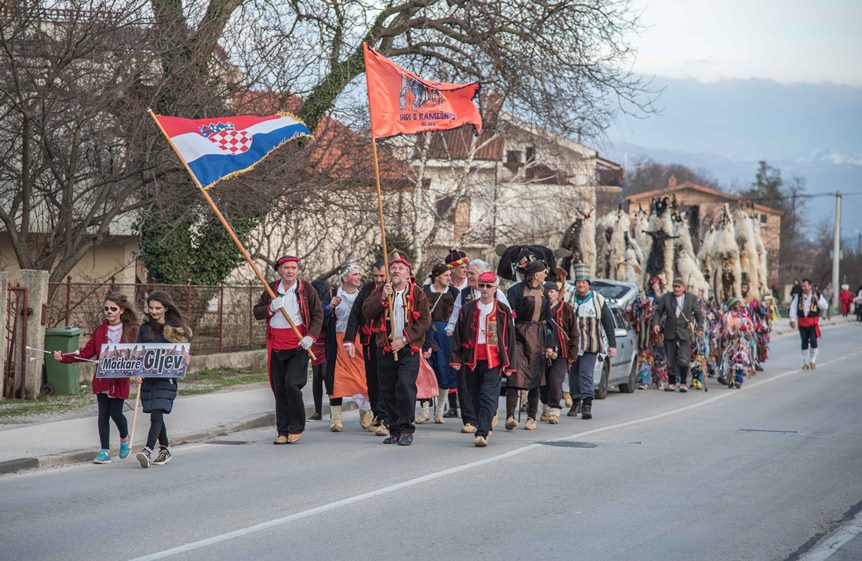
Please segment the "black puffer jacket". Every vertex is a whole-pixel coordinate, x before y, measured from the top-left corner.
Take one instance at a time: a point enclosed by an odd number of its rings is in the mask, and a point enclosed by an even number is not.
[[[161,411],[168,414],[172,411],[173,402],[177,394],[177,384],[174,378],[145,378],[141,386],[141,402],[144,413],[149,413],[153,411]],[[189,342],[191,337],[191,331],[186,328],[180,328],[169,326],[162,326],[151,322],[142,324],[139,332],[137,342],[142,343],[182,343]]]

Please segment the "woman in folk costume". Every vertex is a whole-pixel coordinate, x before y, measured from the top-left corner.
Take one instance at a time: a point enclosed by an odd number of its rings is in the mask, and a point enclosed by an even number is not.
[[[544,283],[546,276],[546,267],[543,261],[533,260],[526,264],[523,282],[512,286],[509,290],[507,296],[515,314],[516,356],[517,371],[510,375],[507,380],[505,430],[513,430],[518,424],[515,418],[520,388],[527,390],[527,410],[528,418],[524,426],[525,430],[535,430],[539,398],[539,387],[545,383],[545,361],[553,352],[550,346],[557,336],[552,324],[549,300],[544,293]]]
[[[556,329],[557,338],[550,343],[554,353],[548,358],[549,364],[547,371],[547,382],[540,390],[541,398],[545,408],[541,420],[546,421],[550,424],[558,424],[561,412],[564,380],[566,380],[570,366],[577,356],[578,350],[578,329],[577,320],[573,307],[563,300],[560,288],[557,283],[547,282],[545,286],[545,293],[550,301],[552,323]]]
[[[341,284],[324,310],[325,315],[330,312],[325,325],[326,337],[326,382],[331,391],[329,395],[331,416],[330,431],[339,432],[343,431],[342,411],[343,397],[350,397],[358,404],[360,416],[360,425],[364,431],[371,425],[373,418],[366,382],[365,367],[358,336],[351,343],[359,352],[347,353],[345,346],[345,335],[351,310],[358,296],[361,284],[361,270],[358,265],[348,264],[341,269],[339,276]]]
[[[496,298],[498,278],[494,272],[483,272],[479,278],[480,298],[469,301],[462,309],[453,334],[450,358],[452,367],[465,370],[466,382],[473,407],[477,414],[477,426],[473,443],[478,447],[486,447],[493,431],[493,419],[497,416],[502,372],[514,374],[515,370],[515,330],[512,311]]]
[[[138,316],[124,293],[109,290],[103,301],[104,309],[104,321],[96,328],[85,346],[73,354],[64,354],[60,351],[54,351],[53,355],[56,360],[66,363],[72,363],[82,359],[100,359],[102,344],[133,343],[137,338],[139,325]],[[98,429],[102,449],[92,462],[99,464],[111,463],[110,446],[110,420],[113,420],[118,429],[120,438],[119,458],[124,459],[130,454],[128,424],[123,410],[124,404],[130,393],[130,378],[99,378],[95,376],[92,379],[92,393],[96,394],[98,406]]]
[[[270,288],[277,296],[273,300],[267,291],[263,292],[253,310],[255,319],[267,321],[267,361],[269,380],[275,399],[276,420],[278,435],[273,443],[279,445],[296,443],[300,441],[306,422],[302,389],[307,382],[307,373],[309,358],[307,351],[320,334],[323,321],[323,311],[317,291],[310,284],[299,278],[300,259],[296,257],[287,255],[278,259],[274,267],[280,278],[270,284]],[[282,314],[282,309],[286,312],[299,332],[299,337]]]
[[[326,385],[326,393],[331,394],[331,388],[325,380],[326,372],[326,337],[318,337],[310,349],[316,358],[311,361],[312,369],[312,390],[314,406],[314,413],[308,417],[308,420],[322,420],[322,402],[324,385]],[[318,279],[311,283],[317,292],[325,311],[328,307],[330,301],[336,290],[325,281]],[[324,312],[324,325],[328,318],[328,313]]]
[[[429,303],[432,323],[429,332],[426,336],[426,346],[430,342],[431,354],[429,360],[436,377],[439,390],[435,410],[434,422],[438,424],[445,423],[444,412],[450,389],[457,388],[457,372],[449,365],[449,357],[451,346],[451,339],[446,332],[446,327],[459,294],[457,289],[451,285],[451,277],[452,273],[450,267],[444,263],[436,263],[432,269],[431,276],[432,283],[422,286]],[[422,412],[415,422],[421,424],[430,419],[427,402],[423,402]]]
[[[728,302],[728,311],[726,315],[724,324],[725,336],[729,342],[726,354],[733,375],[728,378],[728,387],[739,389],[743,383],[745,374],[754,375],[754,360],[753,351],[750,343],[754,336],[755,326],[746,308],[737,298],[733,297]]]

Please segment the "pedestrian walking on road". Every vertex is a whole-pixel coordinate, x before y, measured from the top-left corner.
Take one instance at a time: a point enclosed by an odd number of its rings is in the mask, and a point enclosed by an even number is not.
[[[519,390],[527,390],[527,418],[524,430],[535,430],[537,426],[538,408],[540,388],[545,382],[546,359],[554,353],[550,346],[556,339],[556,331],[551,323],[550,301],[545,294],[544,289],[547,265],[541,260],[531,260],[525,266],[523,282],[514,285],[509,289],[507,297],[515,314],[516,348],[516,371],[507,378],[505,430],[514,430],[518,425],[515,415],[519,398]]]
[[[374,322],[370,322],[365,319],[362,312],[365,301],[373,291],[383,285],[385,278],[385,266],[383,260],[378,260],[372,266],[372,281],[363,285],[358,294],[351,309],[345,334],[345,349],[349,355],[356,352],[350,341],[355,341],[358,334],[365,370],[366,386],[373,416],[372,422],[367,430],[378,436],[389,436],[386,410],[382,401],[380,389],[378,365],[379,351],[376,345],[376,333],[381,327]]]
[[[853,296],[849,289],[849,285],[844,283],[841,287],[841,290],[839,294],[839,298],[841,309],[841,313],[844,319],[846,319],[850,313],[851,309],[851,305],[853,302]]]
[[[171,413],[174,400],[177,394],[177,381],[173,378],[138,378],[140,397],[143,413],[150,413],[150,424],[146,445],[136,456],[141,466],[147,469],[151,464],[164,465],[170,461],[171,455],[164,416]],[[192,333],[183,316],[168,293],[161,291],[155,291],[147,297],[147,308],[148,320],[140,326],[137,343],[190,343]],[[155,458],[152,457],[157,442],[161,445]]]
[[[325,379],[327,358],[326,353],[326,342],[325,337],[318,337],[312,345],[311,350],[316,357],[311,361],[312,371],[312,393],[314,405],[314,412],[308,418],[308,420],[322,420],[322,402],[324,386],[327,394],[331,394],[331,389],[326,383]],[[311,283],[317,292],[322,304],[323,309],[326,310],[331,299],[335,293],[335,289],[325,281],[317,279]],[[324,323],[328,320],[328,315],[324,311]]]
[[[575,279],[574,311],[577,318],[578,334],[578,347],[577,356],[571,367],[570,376],[573,382],[571,385],[577,387],[577,392],[574,396],[572,411],[577,412],[580,407],[581,419],[587,420],[592,419],[592,404],[595,396],[594,373],[599,354],[607,352],[606,360],[613,360],[616,356],[616,343],[613,318],[603,296],[590,288],[591,281],[588,264],[578,263],[574,267]],[[605,339],[608,343],[605,350]]]
[[[406,258],[396,254],[389,264],[391,281],[376,289],[364,302],[363,314],[366,319],[380,325],[380,330],[376,333],[379,352],[378,370],[383,401],[387,409],[390,435],[384,440],[385,444],[411,445],[413,441],[417,388],[416,384],[420,365],[420,355],[431,320],[428,301],[423,290],[409,280],[413,268]]]
[[[56,360],[66,363],[72,363],[80,359],[91,359],[98,360],[103,344],[132,343],[137,339],[139,326],[138,316],[124,293],[109,290],[103,301],[103,309],[104,319],[93,332],[86,345],[72,355],[65,355],[59,351],[54,351],[53,355]],[[128,423],[123,411],[124,404],[130,393],[130,378],[117,378],[105,379],[94,376],[92,380],[92,392],[97,396],[98,410],[98,427],[101,449],[93,461],[98,464],[111,463],[110,446],[110,420],[113,420],[118,429],[120,438],[119,458],[124,459],[130,455]]]
[[[275,266],[280,278],[270,284],[270,288],[277,296],[273,300],[267,291],[263,292],[253,310],[255,319],[267,321],[267,361],[269,381],[275,400],[276,421],[278,434],[273,443],[277,445],[299,443],[306,424],[305,411],[302,389],[307,382],[307,373],[309,358],[307,351],[320,335],[323,322],[323,310],[317,291],[300,277],[300,259],[286,254],[278,259]],[[296,329],[287,320],[281,310],[287,313]]]
[[[451,336],[447,334],[446,329],[456,302],[460,295],[458,290],[451,285],[451,271],[448,265],[444,263],[438,263],[433,266],[431,274],[431,283],[422,287],[429,302],[432,322],[430,331],[425,337],[431,339],[431,353],[429,361],[434,371],[437,381],[438,393],[435,410],[434,421],[438,424],[445,423],[444,415],[450,389],[458,388],[458,372],[450,366],[449,361],[451,342]],[[431,420],[427,405],[423,404],[421,418],[417,418],[417,422]]]
[[[540,388],[540,397],[544,406],[541,420],[553,424],[558,424],[561,414],[563,394],[563,384],[568,376],[569,370],[578,352],[578,324],[574,309],[569,303],[564,301],[561,296],[561,285],[565,287],[565,276],[560,277],[558,271],[558,277],[563,281],[555,283],[545,282],[545,292],[550,300],[552,320],[558,338],[552,342],[553,355],[549,357],[546,375],[547,379],[546,384]]]
[[[816,370],[816,362],[819,352],[818,340],[821,336],[819,325],[819,320],[822,310],[828,309],[829,303],[827,299],[816,290],[812,291],[810,279],[803,279],[801,283],[801,294],[792,299],[789,310],[791,330],[798,326],[801,340],[801,356],[803,361],[802,370]]]
[[[701,307],[694,296],[686,292],[686,283],[677,277],[672,284],[672,292],[667,292],[656,301],[656,309],[653,321],[653,329],[655,333],[664,332],[665,348],[667,357],[668,377],[669,384],[665,391],[675,391],[678,380],[680,392],[688,392],[687,380],[691,357],[691,349],[695,335],[701,336],[704,319]]]
[[[515,330],[513,315],[509,307],[496,298],[498,279],[494,272],[483,272],[479,277],[478,287],[481,294],[479,298],[469,301],[460,311],[453,335],[450,356],[451,366],[464,373],[472,407],[478,419],[473,443],[477,447],[486,447],[492,434],[494,419],[497,415],[501,383],[501,373],[514,372]]]
[[[361,285],[361,268],[355,264],[346,264],[339,273],[341,285],[323,311],[328,317],[325,325],[326,339],[326,375],[327,387],[331,389],[329,397],[331,415],[330,432],[342,432],[343,428],[342,413],[343,397],[351,397],[358,406],[360,417],[360,426],[365,431],[372,425],[373,415],[366,382],[365,368],[362,356],[362,347],[357,337],[350,341],[345,338],[350,313],[357,299]]]

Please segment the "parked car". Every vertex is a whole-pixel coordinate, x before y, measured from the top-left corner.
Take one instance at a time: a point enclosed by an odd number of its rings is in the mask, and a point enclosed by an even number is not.
[[[615,387],[622,393],[632,393],[636,390],[637,378],[637,336],[635,331],[622,307],[613,300],[607,300],[607,305],[614,321],[617,354],[612,360],[604,353],[599,355],[594,374],[595,395],[596,399],[605,399],[610,387]]]

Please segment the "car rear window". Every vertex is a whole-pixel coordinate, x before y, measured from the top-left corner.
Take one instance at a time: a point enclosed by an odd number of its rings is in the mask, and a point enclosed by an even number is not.
[[[591,288],[606,298],[618,300],[622,298],[630,289],[629,287],[621,285],[611,285],[602,283],[599,281],[594,281],[589,288]]]

